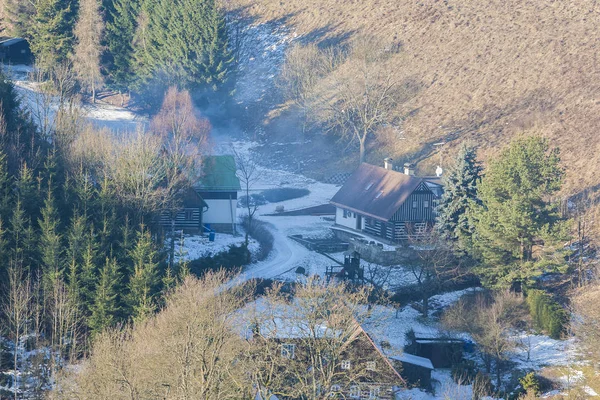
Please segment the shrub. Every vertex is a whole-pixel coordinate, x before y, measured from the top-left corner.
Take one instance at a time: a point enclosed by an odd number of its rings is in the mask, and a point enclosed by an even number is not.
[[[260,246],[258,254],[256,256],[257,260],[260,261],[266,259],[271,252],[273,247],[274,238],[272,234],[268,229],[263,221],[258,220],[254,219],[253,222],[253,226],[250,232],[250,236],[258,242]]]
[[[275,203],[307,196],[311,192],[307,189],[295,188],[279,188],[277,189],[269,189],[262,192],[261,194],[266,201],[270,203]]]
[[[537,329],[545,332],[551,337],[558,340],[564,332],[568,320],[566,311],[547,293],[541,290],[531,289],[527,291],[527,302],[533,322]]]
[[[473,400],[478,400],[484,397],[486,397],[493,393],[493,386],[491,382],[491,378],[487,375],[481,372],[478,372],[475,377],[473,381],[473,397],[472,395]]]
[[[196,260],[190,261],[188,265],[190,272],[200,277],[209,271],[217,271],[221,269],[230,270],[242,267],[250,262],[250,254],[246,245],[244,244],[238,246],[230,246],[229,250],[226,252],[206,257]]]
[[[519,380],[519,381],[522,387],[525,392],[532,392],[537,395],[538,393],[539,395],[540,387],[537,377],[534,372],[530,372],[523,377]]]
[[[465,361],[452,365],[451,375],[455,383],[460,384],[470,384],[474,381],[477,374],[477,367],[474,361],[469,360],[465,360]]]

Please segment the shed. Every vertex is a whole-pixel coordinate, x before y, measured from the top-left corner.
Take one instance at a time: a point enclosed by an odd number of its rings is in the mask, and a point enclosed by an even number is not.
[[[415,355],[431,360],[432,363],[435,368],[451,368],[454,364],[459,363],[462,359],[464,341],[460,339],[444,338],[427,338],[415,337],[414,344]]]
[[[19,64],[30,64],[33,60],[33,56],[29,44],[25,38],[14,38],[4,37],[0,39],[0,60],[2,63]]]
[[[389,357],[400,372],[401,376],[411,385],[417,385],[422,388],[427,389],[431,389],[431,372],[434,368],[432,362],[427,358],[422,357],[406,353],[401,354],[403,355]]]

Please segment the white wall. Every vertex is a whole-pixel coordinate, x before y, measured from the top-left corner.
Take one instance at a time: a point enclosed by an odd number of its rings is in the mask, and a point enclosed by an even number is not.
[[[209,208],[203,215],[203,224],[209,224],[214,223],[223,224],[232,223],[231,213],[231,209],[233,209],[233,222],[237,224],[237,216],[236,212],[237,208],[237,200],[221,200],[209,199],[205,201]]]
[[[349,211],[347,212],[347,216],[345,219],[343,216],[343,209],[336,206],[336,215],[335,220],[336,224],[353,229],[356,229],[357,218],[356,217],[357,214]],[[362,218],[362,224],[364,227],[364,218]]]

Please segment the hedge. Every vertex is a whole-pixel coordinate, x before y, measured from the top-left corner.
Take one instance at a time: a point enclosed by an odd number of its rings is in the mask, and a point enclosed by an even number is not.
[[[545,332],[551,337],[558,340],[565,331],[568,320],[567,312],[553,299],[551,295],[542,290],[531,289],[527,291],[527,302],[534,325],[540,330]]]

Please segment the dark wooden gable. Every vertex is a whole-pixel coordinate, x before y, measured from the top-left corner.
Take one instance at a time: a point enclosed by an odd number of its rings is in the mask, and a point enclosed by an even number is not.
[[[433,208],[436,196],[427,185],[425,182],[421,182],[408,197],[394,214],[390,220],[393,222],[431,222],[435,220],[435,216]]]

